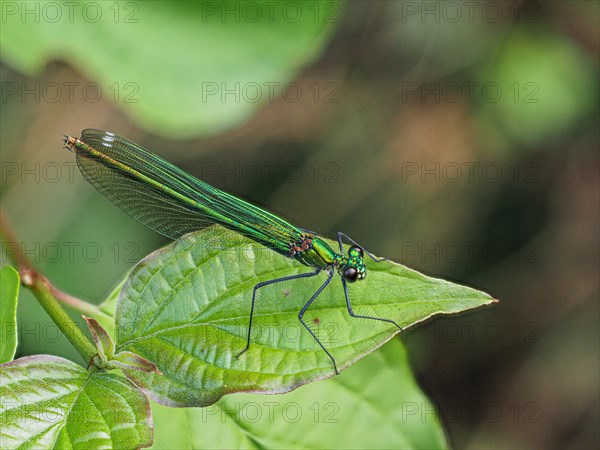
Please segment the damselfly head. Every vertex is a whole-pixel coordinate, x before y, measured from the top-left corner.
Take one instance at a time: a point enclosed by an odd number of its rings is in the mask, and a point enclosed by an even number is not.
[[[358,246],[351,246],[348,251],[348,259],[346,265],[344,266],[342,275],[346,281],[352,283],[358,280],[363,280],[366,276],[366,267],[363,260],[363,255],[364,253],[362,248]]]
[[[65,135],[62,136],[64,136],[63,140],[64,144],[64,148],[69,149],[67,150],[73,151],[73,148],[77,140],[78,139],[71,136]]]

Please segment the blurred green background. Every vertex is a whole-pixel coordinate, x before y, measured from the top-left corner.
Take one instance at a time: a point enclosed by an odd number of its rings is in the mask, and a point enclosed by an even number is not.
[[[110,130],[134,140],[210,183],[275,211],[296,224],[332,238],[340,229],[371,250],[426,273],[478,287],[502,301],[498,306],[469,315],[440,319],[402,335],[418,379],[438,409],[454,448],[597,448],[599,444],[599,258],[598,99],[599,3],[594,1],[510,2],[321,1],[289,2],[76,2],[1,2],[1,206],[15,229],[21,249],[61,290],[99,302],[134,263],[165,242],[114,207],[84,181],[60,138],[90,127]],[[25,290],[19,304],[20,355],[50,353],[78,360],[76,354]],[[13,250],[3,244],[2,264]]]

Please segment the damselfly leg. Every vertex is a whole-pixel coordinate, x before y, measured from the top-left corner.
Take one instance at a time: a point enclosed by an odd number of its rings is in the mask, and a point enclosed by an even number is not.
[[[307,278],[315,276],[321,272],[321,269],[318,269],[313,272],[294,275],[279,278],[265,281],[257,284],[254,286],[251,304],[249,323],[247,337],[247,342],[245,348],[234,357],[237,358],[248,350],[250,346],[251,334],[255,304],[256,296],[258,289],[273,284],[286,281],[304,278]]]
[[[354,245],[361,248],[373,261],[378,263],[384,261],[389,261],[389,258],[378,258],[368,251],[362,246],[360,245],[346,234],[340,231],[339,230],[337,234],[338,236],[338,242],[340,250],[340,253],[343,254],[343,250],[342,237],[344,237]]]
[[[299,313],[298,318],[301,323],[331,360],[336,374],[339,374],[335,360],[329,351],[325,347],[316,335],[304,321],[303,318],[305,313],[309,307],[316,299],[330,282],[333,276],[334,271],[332,269],[327,272],[328,274],[326,279],[318,289],[305,304]],[[249,328],[248,326],[247,342],[246,347],[234,357],[237,358],[248,350],[250,346],[252,324],[257,290],[265,286],[279,282],[312,277],[317,275],[323,270],[319,269],[314,272],[307,273],[289,276],[263,282],[257,284],[254,287],[251,306]]]
[[[330,282],[332,278],[334,271],[330,270],[328,273],[328,277],[325,281],[320,287],[306,303],[298,315],[299,320],[302,324],[316,341],[322,349],[328,356],[331,360],[333,364],[334,368],[336,374],[339,374],[335,360],[328,350],[325,347],[314,333],[303,320],[303,317],[306,311],[309,307]]]
[[[389,323],[394,325],[402,331],[404,329],[394,321],[390,319],[387,319],[378,317],[362,315],[355,314],[351,304],[346,281],[342,276],[341,281],[343,286],[346,303],[348,311],[350,316],[354,318],[359,318],[375,320]],[[338,241],[340,249],[340,253],[343,254],[343,250],[342,237],[344,237],[354,245],[362,249],[373,261],[377,263],[389,260],[388,258],[378,258],[373,255],[352,239],[347,235],[342,232],[338,232]]]

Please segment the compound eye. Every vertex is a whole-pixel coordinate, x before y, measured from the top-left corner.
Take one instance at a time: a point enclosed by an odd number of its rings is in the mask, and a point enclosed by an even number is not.
[[[354,257],[359,256],[357,257],[363,258],[363,250],[361,247],[357,246],[351,246],[348,252],[350,257]]]
[[[345,280],[351,283],[355,282],[358,278],[358,273],[357,269],[353,267],[348,267],[350,268],[346,268],[343,275]]]

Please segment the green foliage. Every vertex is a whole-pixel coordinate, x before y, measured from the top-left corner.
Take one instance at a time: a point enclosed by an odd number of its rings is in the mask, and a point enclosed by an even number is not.
[[[10,266],[5,266],[0,269],[0,363],[11,361],[15,354],[17,346],[16,312],[20,278],[18,272]]]
[[[173,448],[394,448],[431,449],[448,448],[434,407],[419,389],[412,375],[405,350],[399,340],[393,340],[340,375],[328,380],[304,386],[292,392],[277,396],[262,396],[254,394],[242,394],[224,397],[217,403],[206,408],[171,409],[157,404],[152,405],[156,428],[156,438],[153,448],[162,449]]]
[[[88,371],[76,364],[61,358],[44,355],[37,355],[18,359],[0,366],[0,423],[2,427],[1,448],[47,448],[70,449],[113,448],[136,448],[148,446],[152,443],[153,432],[150,406],[147,398],[127,380],[120,376],[94,370]]]
[[[252,9],[240,12],[241,20],[223,10],[244,7],[244,2],[228,2],[146,1],[107,4],[102,7],[96,2],[82,1],[77,6],[78,17],[90,2],[89,15],[101,13],[97,21],[83,20],[70,21],[67,13],[55,21],[22,21],[9,16],[2,26],[2,52],[4,61],[32,76],[38,73],[49,60],[62,59],[73,65],[91,81],[100,84],[104,99],[112,99],[118,107],[123,107],[139,125],[155,133],[181,137],[216,133],[238,125],[249,118],[270,97],[278,97],[286,83],[290,82],[301,68],[318,57],[340,15],[340,2],[328,2],[258,1]],[[223,95],[227,90],[237,92],[238,98],[233,94]]]
[[[98,322],[94,319],[83,316],[83,317],[87,324],[92,337],[98,351],[98,356],[100,360],[105,363],[113,358],[115,353],[115,349],[114,342],[106,330],[100,326]]]
[[[96,346],[97,352],[93,357],[90,363],[95,365],[99,368],[108,370],[117,369],[139,370],[147,372],[155,372],[161,374],[157,370],[156,365],[131,352],[125,351],[115,354],[115,347],[113,339],[109,334],[95,319],[83,316]]]
[[[309,271],[305,267],[246,238],[231,239],[232,233],[218,226],[184,236],[174,243],[152,254],[136,266],[124,287],[117,307],[116,320],[117,350],[131,351],[156,364],[162,375],[125,370],[125,374],[143,389],[154,401],[171,406],[208,406],[224,395],[240,391],[270,393],[287,392],[307,383],[332,376],[334,371],[331,361],[298,321],[299,309],[323,281],[325,276],[274,284],[261,289],[254,316],[252,342],[249,350],[237,359],[233,357],[244,348],[249,321],[249,309],[254,285],[259,282]],[[456,313],[490,304],[495,301],[483,292],[425,276],[393,262],[368,263],[368,278],[349,287],[355,313],[393,319],[406,328],[437,315]],[[345,369],[392,338],[399,330],[391,324],[350,317],[346,308],[342,288],[336,277],[307,312],[305,320],[336,359],[339,369]]]

